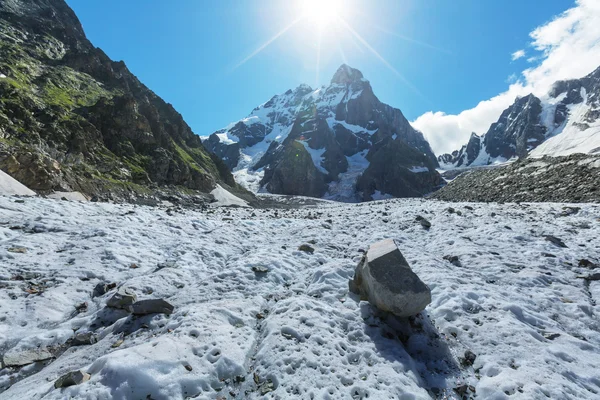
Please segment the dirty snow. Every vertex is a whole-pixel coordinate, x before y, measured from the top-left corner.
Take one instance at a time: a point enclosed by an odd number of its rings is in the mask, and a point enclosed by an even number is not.
[[[0,169],[0,195],[13,195],[34,196],[37,194],[28,188],[6,173]]]
[[[316,207],[274,211],[244,208],[170,212],[163,208],[30,198],[21,203],[0,195],[0,354],[45,348],[55,355],[55,359],[23,367],[0,369],[0,399],[171,399],[175,398],[324,399],[407,399],[458,398],[453,388],[465,384],[474,387],[466,393],[479,399],[598,399],[600,392],[600,336],[599,309],[600,283],[580,279],[594,271],[577,265],[580,258],[600,263],[600,206],[583,204],[578,214],[562,217],[562,204],[471,204],[473,211],[457,204],[419,200],[391,200],[353,205],[322,202]],[[417,318],[399,319],[384,315],[348,293],[347,283],[369,243],[393,237],[416,273],[432,288],[433,303]],[[99,282],[114,282],[134,289],[140,299],[165,298],[176,307],[173,314],[136,317],[103,306],[114,291],[92,299],[92,290]],[[79,369],[91,373],[91,381],[64,389],[53,389],[53,382],[64,373]],[[73,347],[63,345],[75,333],[94,331],[99,339],[96,344]],[[568,247],[557,247],[543,237],[550,234],[561,238]],[[314,255],[298,251],[298,246],[313,240]],[[462,363],[466,350],[477,355],[472,367]],[[433,223],[428,231],[414,220],[419,214]],[[442,258],[447,255],[459,257],[454,264]],[[451,205],[463,215],[445,211]]]

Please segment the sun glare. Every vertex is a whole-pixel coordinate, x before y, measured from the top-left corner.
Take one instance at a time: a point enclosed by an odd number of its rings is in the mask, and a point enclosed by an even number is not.
[[[342,11],[342,0],[301,0],[302,12],[304,18],[320,28],[322,28],[336,22],[341,15]]]

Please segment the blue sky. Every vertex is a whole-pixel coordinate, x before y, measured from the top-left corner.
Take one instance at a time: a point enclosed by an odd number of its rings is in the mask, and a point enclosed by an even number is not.
[[[344,59],[350,65],[361,70],[370,81],[377,96],[383,101],[402,110],[410,121],[429,111],[457,114],[507,90],[509,76],[520,73],[532,63],[526,59],[534,52],[528,48],[531,31],[574,5],[573,0],[508,0],[498,1],[476,0],[369,0],[347,0],[342,3],[343,17],[354,32],[328,24],[321,36],[321,55],[317,71],[318,26],[312,21],[300,21],[244,64],[238,64],[302,14],[302,7],[292,0],[180,0],[169,2],[162,0],[67,0],[80,19],[89,39],[115,60],[124,60],[130,69],[144,83],[176,108],[198,135],[207,135],[231,122],[244,117],[256,106],[268,100],[271,96],[304,83],[314,86],[327,83]],[[510,54],[524,48],[528,56],[513,61]],[[388,66],[370,51],[365,42],[387,62]]]

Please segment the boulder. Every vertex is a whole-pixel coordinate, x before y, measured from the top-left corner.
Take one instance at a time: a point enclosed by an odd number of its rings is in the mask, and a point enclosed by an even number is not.
[[[52,358],[53,356],[47,349],[43,348],[35,348],[31,349],[12,349],[5,353],[3,359],[3,363],[5,367],[19,367],[34,363],[34,362],[43,361]]]
[[[121,286],[117,291],[106,303],[107,306],[113,308],[126,309],[137,301],[137,296],[133,290],[129,288]]]
[[[128,309],[132,314],[137,315],[145,315],[152,314],[161,313],[169,315],[173,313],[174,306],[169,303],[163,299],[150,299],[146,300],[143,300],[133,303]]]
[[[88,381],[91,377],[91,375],[85,372],[79,371],[71,371],[57,379],[54,385],[55,388],[62,388],[80,384]]]
[[[353,279],[349,283],[350,291],[360,295],[362,300],[367,300],[378,309],[392,313],[400,317],[406,317],[414,315],[424,310],[427,305],[431,303],[431,292],[428,286],[424,284],[412,270],[395,243],[391,238],[371,245],[367,253],[357,267]]]

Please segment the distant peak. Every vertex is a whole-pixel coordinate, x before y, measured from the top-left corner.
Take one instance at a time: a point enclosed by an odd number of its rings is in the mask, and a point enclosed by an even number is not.
[[[334,75],[331,81],[332,84],[347,84],[358,81],[363,79],[363,74],[358,70],[351,67],[346,64],[342,64],[338,69]]]
[[[313,91],[313,90],[309,85],[305,84],[300,84],[295,90],[295,92],[300,93],[309,93]]]

